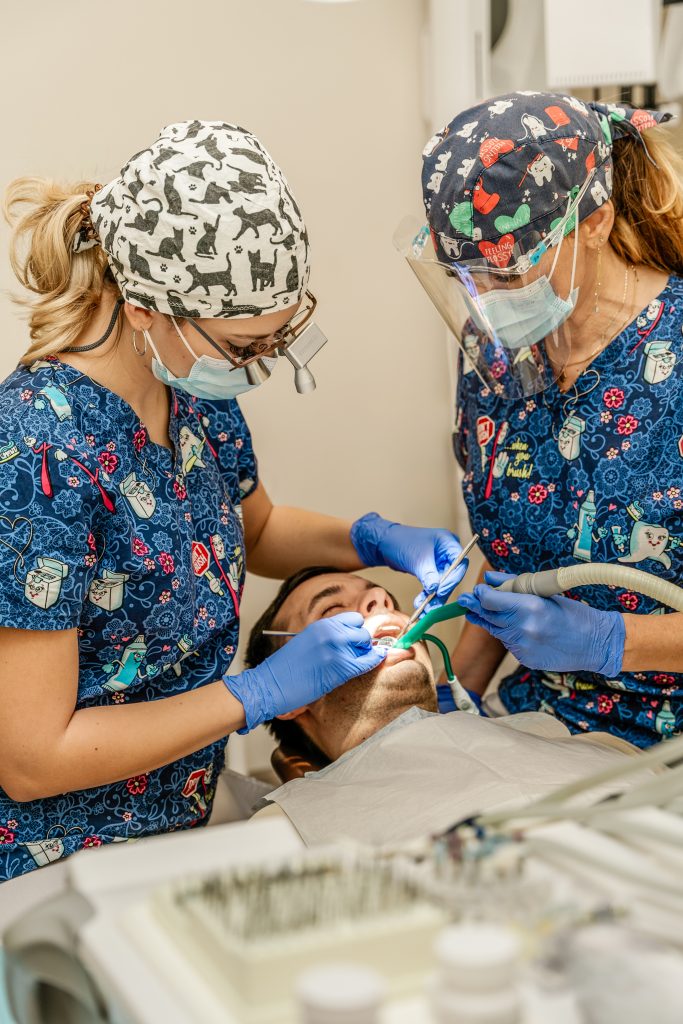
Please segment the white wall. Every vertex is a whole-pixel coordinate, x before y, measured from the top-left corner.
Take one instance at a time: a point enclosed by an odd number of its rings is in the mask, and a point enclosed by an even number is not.
[[[292,0],[208,0],[193,6],[179,0],[145,0],[105,8],[78,0],[57,3],[35,0],[6,8],[0,42],[0,102],[4,140],[0,156],[0,186],[21,173],[108,181],[130,154],[150,143],[164,123],[197,117],[237,121],[257,133],[284,168],[308,222],[313,252],[312,288],[319,299],[319,322],[331,341],[313,363],[319,389],[310,397],[295,394],[289,366],[283,362],[275,378],[243,403],[259,455],[262,477],[274,500],[352,517],[371,509],[416,524],[454,525],[456,484],[450,445],[451,399],[443,329],[392,243],[393,228],[406,213],[420,211],[420,151],[430,132],[421,111],[420,35],[425,11],[422,0],[367,0],[339,6]],[[26,332],[4,291],[0,304],[0,374],[7,374],[26,345]],[[275,589],[275,583],[249,578],[243,613],[244,631]],[[379,573],[407,604],[419,588],[415,580]],[[12,285],[8,261],[1,260],[0,288]],[[7,251],[4,227],[0,247]]]

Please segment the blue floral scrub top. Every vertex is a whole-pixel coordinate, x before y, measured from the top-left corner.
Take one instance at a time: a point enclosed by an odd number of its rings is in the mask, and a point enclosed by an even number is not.
[[[15,370],[0,387],[0,626],[39,630],[78,629],[79,663],[77,709],[154,700],[193,689],[218,678],[229,668],[238,642],[239,608],[245,573],[240,501],[256,486],[257,472],[249,431],[235,402],[211,403],[171,391],[170,435],[174,452],[150,441],[144,425],[125,401],[69,366],[51,358]],[[224,760],[224,740],[162,768],[112,785],[16,804],[0,789],[0,880],[5,880],[84,848],[207,823],[216,781]]]
[[[672,277],[660,295],[599,355],[566,394],[554,386],[533,397],[509,402],[484,385],[461,355],[454,443],[456,456],[465,473],[463,487],[473,531],[480,533],[482,551],[495,569],[515,573],[548,569],[584,561],[623,563],[678,583],[683,582],[683,279]],[[554,714],[573,731],[604,730],[644,747],[683,729],[683,675],[668,673],[624,673],[614,680],[592,673],[554,673],[520,668],[502,682],[499,695],[509,712],[545,710]],[[642,614],[664,614],[671,610],[626,588],[584,587],[569,595],[600,609]]]

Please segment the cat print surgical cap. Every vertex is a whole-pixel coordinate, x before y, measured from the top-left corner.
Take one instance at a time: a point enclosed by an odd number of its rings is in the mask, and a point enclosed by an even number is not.
[[[134,305],[182,317],[207,318],[243,318],[283,310],[300,302],[309,277],[309,247],[306,226],[283,173],[253,133],[226,123],[194,120],[166,126],[152,145],[130,158],[117,177],[94,194],[91,203],[91,219],[123,297]]]

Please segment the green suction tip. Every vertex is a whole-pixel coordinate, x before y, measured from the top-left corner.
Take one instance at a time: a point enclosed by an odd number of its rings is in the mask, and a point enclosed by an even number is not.
[[[439,622],[455,618],[466,614],[466,609],[460,606],[456,600],[446,605],[429,611],[410,628],[393,646],[397,649],[407,649],[415,643],[422,639],[424,635],[433,626]]]

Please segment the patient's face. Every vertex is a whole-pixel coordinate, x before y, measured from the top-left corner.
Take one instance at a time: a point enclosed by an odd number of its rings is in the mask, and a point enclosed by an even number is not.
[[[310,715],[299,719],[300,725],[329,756],[336,756],[378,730],[414,705],[433,711],[437,710],[436,692],[432,667],[425,644],[420,643],[405,651],[391,649],[379,668],[349,681],[309,707]],[[386,590],[356,575],[335,573],[320,575],[302,583],[285,601],[274,624],[275,628],[299,631],[314,621],[349,611],[359,612],[365,619],[366,626],[372,637],[398,635],[410,617],[397,609],[394,600]],[[341,750],[335,748],[341,740]]]

